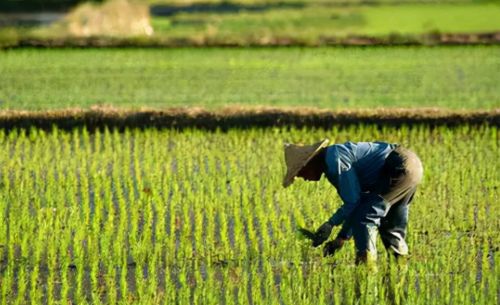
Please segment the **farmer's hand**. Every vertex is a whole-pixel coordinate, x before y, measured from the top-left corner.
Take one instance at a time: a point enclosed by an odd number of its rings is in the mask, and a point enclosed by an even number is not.
[[[325,257],[334,255],[335,253],[343,247],[344,243],[346,240],[339,237],[338,237],[334,240],[326,243],[324,248],[323,250],[323,254]]]
[[[329,237],[332,231],[333,227],[332,225],[327,222],[326,222],[320,226],[315,233],[315,237],[313,240],[313,247],[317,247],[325,242]]]

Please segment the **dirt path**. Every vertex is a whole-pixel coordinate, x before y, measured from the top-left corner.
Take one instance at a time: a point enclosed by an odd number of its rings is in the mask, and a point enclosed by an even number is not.
[[[500,32],[492,32],[490,33],[435,33],[419,35],[391,35],[382,37],[360,36],[337,37],[333,36],[329,37],[321,37],[314,41],[306,41],[291,37],[277,37],[264,41],[260,39],[251,38],[245,39],[239,42],[229,42],[215,38],[208,40],[196,40],[188,38],[182,38],[176,39],[172,38],[152,37],[146,39],[128,38],[91,37],[85,38],[49,38],[45,39],[31,38],[23,38],[4,45],[0,45],[0,48],[11,48],[34,47],[46,48],[89,47],[95,48],[104,47],[151,47],[155,48],[162,47],[266,47],[300,46],[307,47],[336,46],[416,46],[453,45],[496,45],[500,44]]]
[[[396,126],[420,124],[425,124],[433,126],[457,126],[465,124],[474,125],[488,124],[494,126],[500,126],[500,109],[472,111],[459,111],[428,108],[420,109],[410,109],[398,108],[367,110],[341,110],[335,111],[310,108],[246,108],[232,107],[215,110],[208,110],[201,108],[140,109],[132,110],[113,108],[92,107],[91,109],[71,109],[44,111],[20,111],[8,110],[0,111],[0,128],[7,129],[36,127],[46,129],[50,129],[54,126],[64,129],[71,129],[77,127],[85,127],[91,129],[106,127],[113,128],[143,128],[147,127],[164,128],[196,128],[212,130],[218,129],[264,127],[284,127],[289,126],[304,127],[327,127],[357,124],[374,124],[388,126]]]

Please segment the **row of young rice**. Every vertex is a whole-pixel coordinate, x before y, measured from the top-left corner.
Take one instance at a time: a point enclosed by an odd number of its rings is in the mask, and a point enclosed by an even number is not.
[[[499,300],[500,251],[499,156],[497,127],[483,127],[433,128],[422,126],[390,128],[366,125],[330,129],[257,129],[222,132],[157,130],[137,130],[89,132],[81,129],[68,132],[56,129],[49,132],[35,129],[0,132],[0,304],[7,304],[266,304],[497,304]],[[404,144],[419,153],[425,168],[424,181],[410,209],[409,242],[411,256],[407,263],[389,264],[380,240],[378,273],[354,265],[354,247],[352,241],[333,258],[322,258],[321,248],[313,248],[296,234],[297,224],[315,228],[330,216],[341,203],[335,191],[324,179],[318,183],[297,182],[286,190],[281,187],[284,166],[282,145],[285,141],[310,143],[326,137],[333,142],[372,140],[384,140]]]

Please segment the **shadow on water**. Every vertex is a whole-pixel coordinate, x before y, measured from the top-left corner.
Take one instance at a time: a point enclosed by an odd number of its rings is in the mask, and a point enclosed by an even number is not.
[[[151,15],[156,16],[162,16],[167,17],[182,13],[213,13],[224,14],[237,13],[241,11],[254,12],[262,12],[274,9],[280,9],[287,8],[300,9],[305,7],[306,3],[290,3],[282,2],[259,4],[245,4],[237,3],[223,2],[221,3],[199,3],[188,5],[152,5],[150,8]]]

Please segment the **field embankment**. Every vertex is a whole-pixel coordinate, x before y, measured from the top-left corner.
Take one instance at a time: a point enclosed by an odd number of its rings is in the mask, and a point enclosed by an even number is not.
[[[335,126],[341,126],[359,124],[375,124],[393,126],[424,124],[433,126],[479,125],[487,124],[493,126],[500,126],[500,108],[489,111],[457,111],[427,108],[421,109],[380,109],[340,110],[336,111],[307,108],[276,108],[268,107],[254,108],[229,107],[216,110],[208,110],[201,108],[146,109],[130,110],[105,107],[93,107],[89,109],[75,109],[40,111],[0,111],[0,128],[8,130],[18,128],[33,128],[50,129],[54,127],[62,129],[69,129],[84,127],[89,129],[110,128],[142,128],[146,127],[167,128],[196,128],[212,130],[219,129],[239,128],[243,129],[257,127],[280,127],[285,126],[329,128]]]
[[[500,45],[500,32],[464,33],[443,33],[435,32],[426,34],[393,34],[377,37],[362,35],[349,35],[344,37],[330,36],[320,37],[314,41],[293,37],[284,36],[261,39],[257,37],[251,37],[244,40],[207,39],[187,38],[165,38],[159,37],[146,39],[139,37],[126,38],[106,37],[80,37],[46,38],[29,37],[6,43],[5,48],[79,48],[83,47],[100,48],[108,48],[112,47],[123,48],[132,48],[136,47],[153,48],[204,47],[272,47],[293,46],[314,47],[337,46],[343,47],[354,46],[426,46],[449,45],[457,46],[462,45]]]

